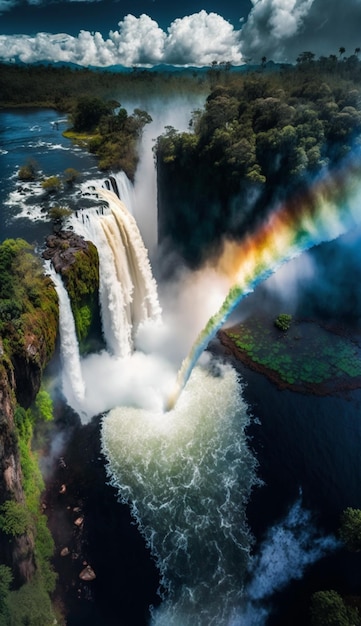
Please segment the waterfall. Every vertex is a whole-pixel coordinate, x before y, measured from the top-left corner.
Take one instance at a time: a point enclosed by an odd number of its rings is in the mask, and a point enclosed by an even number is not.
[[[97,188],[97,197],[104,200],[105,205],[79,211],[69,220],[75,231],[86,239],[92,241],[97,248],[99,257],[100,288],[99,293],[103,333],[108,348],[114,355],[122,357],[128,356],[132,352],[136,333],[142,324],[149,321],[159,321],[161,314],[156,283],[153,277],[148,255],[135,220],[123,202],[109,189]]]
[[[92,192],[101,188],[111,191],[125,204],[128,210],[132,215],[134,214],[135,196],[134,186],[133,185],[127,176],[123,171],[109,173],[108,177],[104,178],[88,180],[81,185],[82,192],[87,195]]]
[[[63,364],[63,388],[66,396],[72,393],[76,400],[80,402],[84,400],[85,394],[85,385],[83,380],[79,352],[79,347],[75,327],[74,319],[68,294],[61,277],[53,268],[50,262],[46,262],[46,272],[51,278],[57,292],[59,301],[59,328],[61,348],[61,356]]]

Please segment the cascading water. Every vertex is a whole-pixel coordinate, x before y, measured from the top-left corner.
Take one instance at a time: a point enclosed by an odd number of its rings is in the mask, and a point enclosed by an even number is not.
[[[123,202],[110,190],[97,188],[97,196],[104,200],[104,204],[96,208],[79,211],[70,220],[75,231],[94,243],[97,248],[99,257],[100,292],[99,294],[104,338],[108,347],[114,355],[122,357],[128,356],[133,351],[133,339],[140,325],[150,320],[156,322],[160,320],[161,311],[158,300],[156,283],[153,278],[147,254],[135,221]]]
[[[53,268],[49,262],[45,263],[45,271],[51,278],[57,292],[59,301],[59,329],[61,349],[61,356],[63,363],[63,390],[66,397],[74,396],[76,401],[82,403],[85,396],[85,385],[82,374],[79,353],[79,347],[76,333],[74,320],[68,293],[64,285],[61,277]]]

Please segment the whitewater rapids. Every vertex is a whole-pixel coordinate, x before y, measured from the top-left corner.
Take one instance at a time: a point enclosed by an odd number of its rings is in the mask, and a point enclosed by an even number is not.
[[[107,471],[112,485],[117,488],[120,500],[129,504],[134,518],[156,561],[160,572],[164,601],[161,607],[153,612],[153,624],[160,625],[204,626],[228,624],[232,615],[242,601],[242,587],[249,562],[252,539],[246,523],[245,509],[252,488],[256,482],[256,460],[247,446],[245,429],[250,419],[248,408],[241,396],[241,385],[236,373],[231,367],[221,367],[216,376],[196,366],[174,409],[166,413],[127,407],[114,408],[102,420],[102,450],[107,460]]]

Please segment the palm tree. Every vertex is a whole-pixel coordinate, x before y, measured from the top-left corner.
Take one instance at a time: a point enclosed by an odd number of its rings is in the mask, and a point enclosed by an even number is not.
[[[341,46],[339,49],[340,58],[343,54],[345,54],[346,50],[345,47]]]
[[[360,47],[356,47],[354,53],[357,57],[358,56],[361,50],[361,49]]]

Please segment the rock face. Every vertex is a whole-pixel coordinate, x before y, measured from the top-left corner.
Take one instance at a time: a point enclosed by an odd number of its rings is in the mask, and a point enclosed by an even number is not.
[[[34,254],[33,248],[23,240],[5,240],[0,247],[0,299],[1,303],[0,312],[0,506],[6,501],[11,500],[21,505],[25,504],[18,436],[15,423],[15,411],[18,406],[27,409],[33,402],[40,388],[43,370],[53,354],[55,349],[58,326],[58,304],[56,291],[49,278],[44,275],[42,264]],[[33,529],[29,527],[25,533],[14,535],[0,531],[0,563],[10,566],[13,573],[15,586],[31,579],[35,570]]]
[[[51,260],[57,273],[65,275],[69,269],[76,261],[76,255],[81,251],[86,253],[89,248],[89,242],[87,242],[80,236],[69,230],[70,231],[60,231],[56,234],[48,236],[46,240],[46,248],[43,253],[43,259]]]
[[[61,274],[70,299],[80,350],[83,355],[90,350],[90,345],[99,338],[100,334],[99,285],[99,261],[97,249],[92,242],[86,241],[72,231],[60,231],[55,235],[49,236],[46,241],[47,246],[43,253],[44,259],[51,260],[57,273]]]
[[[22,476],[19,453],[15,431],[14,418],[15,394],[14,395],[15,377],[10,368],[8,373],[4,367],[0,367],[0,478],[0,504],[9,499],[24,503],[24,495],[22,485]],[[15,584],[20,584],[29,580],[35,572],[34,557],[34,537],[30,531],[22,535],[9,538],[8,534],[0,544],[0,563],[5,563],[12,568]]]

